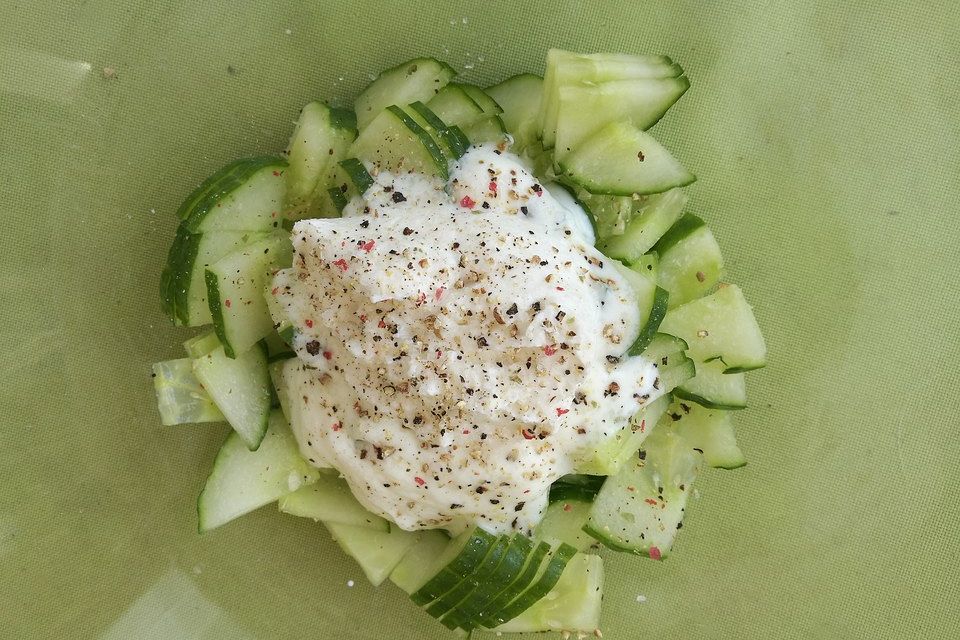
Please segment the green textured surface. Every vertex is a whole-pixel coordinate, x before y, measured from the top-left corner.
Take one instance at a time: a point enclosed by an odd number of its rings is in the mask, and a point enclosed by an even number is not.
[[[196,535],[194,498],[224,433],[222,427],[162,428],[154,406],[149,364],[180,355],[187,332],[173,329],[158,309],[158,279],[180,200],[205,176],[234,158],[276,152],[286,143],[299,107],[314,98],[349,98],[377,71],[414,55],[436,55],[463,71],[466,81],[488,83],[522,71],[541,71],[546,47],[667,53],[684,65],[693,86],[654,131],[701,179],[691,189],[691,208],[709,220],[725,252],[729,276],[743,286],[769,339],[770,367],[750,376],[751,409],[736,416],[747,468],[706,474],[672,558],[662,563],[627,557],[609,559],[603,618],[605,639],[946,638],[960,635],[959,362],[960,358],[960,97],[960,12],[954,2],[528,2],[404,2],[388,8],[377,2],[7,2],[0,2],[0,211],[3,221],[0,284],[0,636],[22,639],[119,639],[453,638],[391,586],[371,589],[320,526],[267,509],[204,536]]]

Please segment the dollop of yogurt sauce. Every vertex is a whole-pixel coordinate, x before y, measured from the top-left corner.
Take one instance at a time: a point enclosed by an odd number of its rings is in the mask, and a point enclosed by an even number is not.
[[[657,396],[655,366],[644,359],[625,355],[641,322],[636,298],[620,266],[597,251],[588,217],[563,189],[541,185],[518,157],[486,144],[472,148],[451,168],[449,182],[419,174],[378,173],[372,188],[349,204],[342,218],[306,220],[294,225],[294,266],[275,275],[272,293],[295,329],[294,347],[298,357],[284,368],[290,422],[304,456],[318,466],[337,468],[363,506],[406,529],[445,528],[455,532],[475,524],[491,532],[528,531],[542,518],[551,483],[572,471],[600,442],[618,432],[643,405]]]

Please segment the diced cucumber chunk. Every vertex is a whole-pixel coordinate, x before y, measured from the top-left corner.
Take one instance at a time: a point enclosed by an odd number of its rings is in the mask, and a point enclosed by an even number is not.
[[[503,110],[501,118],[507,130],[514,138],[514,144],[512,150],[516,153],[521,153],[536,141],[539,124],[539,116],[543,91],[543,79],[533,74],[526,73],[513,76],[496,85],[487,88],[485,92],[499,104]]]
[[[364,527],[331,522],[325,522],[326,526],[335,540],[347,555],[356,560],[372,585],[378,586],[386,579],[406,554],[418,541],[420,536],[419,532],[409,532],[393,526],[389,531],[382,531]]]
[[[588,137],[558,161],[558,167],[563,178],[593,193],[624,195],[658,193],[689,184],[695,180],[695,176],[684,168],[663,146],[647,133],[630,123],[621,121],[611,123]]]
[[[296,516],[310,518],[316,521],[322,521],[326,524],[340,524],[366,528],[386,532],[392,529],[386,520],[369,512],[356,500],[345,480],[332,473],[322,475],[313,483],[279,499],[278,506],[281,512]]]
[[[506,129],[502,120],[498,115],[490,115],[464,128],[464,133],[473,145],[478,145],[486,143],[498,143],[505,139],[506,133]]]
[[[393,105],[378,114],[360,134],[351,146],[348,155],[372,164],[379,169],[396,173],[407,172],[417,172],[447,178],[447,160],[434,139],[399,106]]]
[[[598,445],[588,460],[578,464],[577,470],[586,473],[597,474],[597,478],[617,474],[638,451],[647,437],[666,411],[670,400],[669,395],[663,395],[644,406],[628,423],[612,436]],[[551,490],[551,501],[554,495]]]
[[[205,272],[206,267],[241,247],[264,238],[269,234],[262,232],[236,231],[220,231],[205,233],[191,233],[181,225],[178,229],[168,255],[167,263],[161,277],[161,295],[163,309],[177,325],[198,326],[212,323],[212,316],[208,305]]]
[[[670,292],[670,307],[678,306],[704,295],[712,289],[720,280],[723,274],[723,259],[719,245],[708,227],[699,217],[688,213],[678,220],[654,247],[659,257],[658,284]]]
[[[552,502],[545,512],[543,518],[537,526],[534,533],[536,539],[546,541],[554,544],[563,542],[570,545],[579,551],[584,551],[593,545],[595,541],[590,535],[583,531],[583,527],[586,523],[592,505],[592,501],[566,499]]]
[[[714,468],[735,469],[744,466],[747,461],[737,442],[731,412],[703,407],[697,404],[678,400],[671,404],[667,412],[673,421],[672,426],[693,449],[700,451],[706,464]]]
[[[559,580],[567,564],[577,553],[575,549],[569,545],[561,543],[556,548],[552,549],[541,570],[531,585],[515,598],[501,610],[495,613],[485,624],[501,625],[513,619],[530,608],[552,590]]]
[[[560,631],[591,633],[599,628],[604,576],[602,557],[596,555],[579,553],[568,562],[557,584],[542,598],[515,618],[494,629],[503,633],[520,632]]]
[[[285,209],[292,212],[294,217],[299,217],[299,212],[307,208],[328,172],[330,164],[342,158],[347,148],[356,136],[356,118],[351,110],[333,108],[316,101],[304,105],[287,147],[288,167],[285,173],[286,186]]]
[[[678,397],[694,402],[706,407],[717,409],[733,410],[746,408],[747,404],[745,375],[741,373],[723,373],[726,367],[720,359],[696,363],[696,375],[674,389],[674,394]]]
[[[648,78],[613,81],[587,85],[582,84],[559,86],[555,147],[555,157],[559,160],[591,135],[609,123],[626,121],[643,130],[652,127],[682,95],[690,86],[689,80],[684,76],[672,78]]]
[[[176,212],[183,228],[191,233],[201,233],[209,231],[266,231],[277,227],[285,191],[285,183],[282,176],[288,164],[279,157],[258,157],[235,161],[216,172],[191,193]]]
[[[154,386],[162,425],[169,426],[190,423],[217,422],[225,420],[224,416],[210,398],[194,374],[191,360],[186,358],[155,363],[152,368]]]
[[[466,94],[479,106],[484,114],[491,115],[498,115],[504,112],[502,107],[488,94],[482,89],[475,85],[461,83],[457,85],[463,89]]]
[[[680,219],[688,198],[681,189],[672,189],[663,193],[651,195],[640,200],[624,228],[621,234],[607,235],[600,248],[603,253],[631,264],[641,259],[643,255],[650,251],[667,231]]]
[[[427,102],[442,89],[455,76],[455,70],[447,64],[432,58],[416,58],[384,71],[359,95],[355,102],[355,109],[358,125],[361,131],[373,122],[383,110],[392,105],[405,105],[417,101]]]
[[[228,357],[235,358],[272,332],[274,327],[263,291],[274,270],[290,266],[292,247],[288,234],[273,234],[236,250],[209,266],[206,271],[207,298],[216,333]]]
[[[698,363],[720,357],[727,373],[741,372],[765,366],[766,346],[755,317],[740,288],[735,285],[724,285],[714,293],[669,310],[661,325],[663,331],[683,338],[690,345],[686,353]]]
[[[250,450],[257,450],[266,433],[270,416],[271,389],[265,349],[258,343],[234,359],[226,355],[222,346],[192,361],[194,373],[232,427]]]
[[[637,554],[648,554],[656,560],[669,553],[682,520],[688,497],[698,470],[699,454],[670,425],[672,418],[668,415],[661,419],[645,442],[639,455],[616,475],[608,478],[595,500],[585,530],[608,547]]]
[[[426,607],[427,613],[436,618],[441,618],[474,593],[480,584],[486,584],[508,554],[511,544],[511,539],[506,536],[498,536],[481,563],[471,572],[467,574],[452,588]]]
[[[320,472],[311,466],[301,457],[295,440],[285,420],[278,410],[270,415],[268,429],[259,448],[252,452],[236,431],[230,434],[218,453],[211,472],[198,499],[199,531],[205,532],[269,503],[316,480]]]
[[[454,538],[429,570],[432,577],[410,596],[417,605],[425,605],[432,602],[452,589],[469,573],[475,570],[484,559],[496,540],[495,536],[479,528],[474,529]]]
[[[390,580],[407,594],[413,594],[428,582],[435,574],[434,568],[437,560],[451,544],[450,538],[441,530],[425,530],[418,541],[414,544],[390,574]]]

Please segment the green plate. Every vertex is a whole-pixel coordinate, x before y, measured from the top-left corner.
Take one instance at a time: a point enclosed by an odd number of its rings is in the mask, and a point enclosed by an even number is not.
[[[959,10],[953,2],[635,2],[293,2],[55,1],[0,3],[0,413],[0,636],[21,639],[118,639],[453,638],[389,584],[373,590],[319,524],[278,515],[271,507],[201,537],[196,532],[194,499],[225,430],[221,427],[161,428],[153,402],[149,363],[178,355],[187,331],[174,329],[159,311],[158,280],[180,201],[204,176],[236,157],[276,152],[283,147],[300,106],[314,98],[350,99],[377,71],[414,55],[436,55],[462,70],[466,80],[485,84],[522,71],[541,71],[547,47],[668,53],[685,66],[693,86],[654,131],[700,179],[691,189],[691,209],[712,223],[735,279],[755,306],[771,351],[769,368],[749,375],[752,408],[736,417],[749,464],[743,471],[707,473],[672,558],[664,562],[610,556],[602,622],[606,639],[948,638],[960,635],[960,436],[960,157]]]

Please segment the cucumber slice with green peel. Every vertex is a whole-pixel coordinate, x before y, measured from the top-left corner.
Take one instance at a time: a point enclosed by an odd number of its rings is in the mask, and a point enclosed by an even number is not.
[[[491,115],[498,115],[504,112],[502,107],[488,94],[482,89],[475,85],[463,83],[456,83],[481,109],[484,114]]]
[[[412,546],[391,573],[389,579],[408,595],[417,591],[433,577],[434,573],[428,570],[434,567],[436,561],[450,545],[451,540],[442,530],[424,530],[416,544]]]
[[[534,546],[533,541],[524,535],[516,534],[511,537],[505,554],[496,569],[468,596],[463,599],[454,609],[441,619],[441,623],[449,629],[460,628],[469,631],[478,625],[477,615],[491,602],[514,580],[520,575]]]
[[[511,538],[506,536],[498,536],[483,560],[471,573],[465,575],[461,581],[426,607],[426,612],[437,619],[441,618],[459,604],[474,593],[479,585],[487,583],[507,556],[511,543]]]
[[[361,133],[351,146],[348,155],[373,164],[377,168],[395,173],[414,172],[438,176],[444,179],[448,177],[446,159],[435,140],[400,107],[392,105],[377,115]]]
[[[674,393],[677,397],[694,402],[708,408],[730,410],[744,409],[747,405],[745,376],[742,372],[729,374],[724,372],[726,367],[721,360],[714,360],[709,362],[696,363],[696,369],[695,376],[675,388]]]
[[[653,428],[663,416],[670,402],[670,396],[665,394],[647,404],[623,427],[611,437],[604,440],[593,449],[589,458],[577,465],[577,470],[598,475],[592,476],[604,480],[606,476],[616,475],[638,451]],[[597,487],[593,497],[601,488]],[[553,499],[553,491],[550,498]]]
[[[484,559],[497,537],[477,527],[451,540],[429,571],[432,577],[411,595],[411,599],[418,605],[422,606],[431,603],[457,585],[469,573],[475,570]]]
[[[297,356],[292,348],[285,342],[278,332],[274,330],[269,333],[263,340],[267,350],[268,356],[268,361],[271,365]]]
[[[603,251],[604,244],[609,238],[623,233],[629,220],[633,218],[634,202],[631,196],[614,196],[593,194],[581,188],[576,189],[577,198],[590,208],[597,222],[597,240],[596,245]],[[608,253],[612,257],[619,257]]]
[[[341,161],[339,163],[355,187],[358,194],[362,196],[375,182],[373,178],[359,159],[355,158],[349,158]]]
[[[431,109],[441,120],[451,126],[457,126],[461,129],[486,117],[483,110],[467,93],[462,86],[455,84],[450,84],[445,87],[426,103],[427,107]]]
[[[207,299],[205,272],[206,267],[241,247],[267,237],[266,232],[232,231],[223,231],[195,234],[180,226],[169,251],[167,262],[161,276],[161,294],[162,308],[175,324],[186,326],[198,326],[213,323]]]
[[[669,298],[669,293],[659,286],[655,286],[652,299],[649,303],[648,311],[642,322],[640,332],[628,350],[628,355],[639,355],[645,349],[656,334],[667,311]]]
[[[257,449],[266,434],[270,417],[271,389],[266,352],[261,343],[257,344],[235,358],[227,357],[222,346],[192,361],[194,374],[244,443],[252,451]]]
[[[215,331],[210,330],[186,340],[183,344],[185,351],[189,358],[196,359],[209,353],[220,346],[219,340],[216,335]]]
[[[331,522],[324,522],[334,539],[346,554],[356,560],[372,585],[379,586],[390,574],[406,554],[419,541],[419,532],[410,532],[395,527],[386,532],[365,527]]]
[[[534,143],[538,135],[540,110],[543,91],[543,79],[533,74],[526,73],[513,76],[496,85],[486,88],[485,92],[500,105],[503,110],[501,118],[507,130],[514,138],[513,152],[521,153],[530,145]]]
[[[629,264],[631,269],[659,283],[658,277],[659,275],[659,255],[655,252],[650,252],[641,256],[635,261]],[[671,300],[672,302],[672,293]]]
[[[334,474],[321,474],[317,481],[279,499],[278,507],[281,512],[294,516],[310,518],[316,521],[322,521],[326,524],[340,524],[371,529],[383,532],[391,531],[391,527],[387,520],[369,512],[356,500],[345,480]]]
[[[670,406],[667,413],[673,421],[672,428],[696,451],[701,452],[705,463],[713,468],[734,469],[744,466],[747,461],[737,442],[731,412],[703,407],[698,404],[677,399]]]
[[[663,192],[673,188],[687,185],[695,181],[695,176],[684,168],[659,142],[639,128],[627,122],[614,122],[595,132],[556,162],[562,179],[578,185],[591,192],[614,195],[650,194]]]
[[[192,361],[187,358],[154,363],[152,369],[158,409],[161,417],[161,425],[170,426],[191,423],[218,422],[225,421],[224,417],[193,373]]]
[[[596,494],[600,489],[604,480],[604,476],[596,474],[579,473],[564,475],[551,485],[549,496],[549,503],[566,500],[591,502]]]
[[[687,354],[699,364],[717,357],[723,362],[725,374],[756,369],[765,366],[766,346],[751,307],[745,300],[742,290],[735,285],[722,285],[716,292],[670,310],[661,325],[664,332],[681,337],[689,343]]]
[[[561,543],[551,551],[542,569],[532,584],[501,610],[494,614],[488,622],[497,627],[511,620],[530,608],[552,590],[559,580],[567,564],[577,553],[575,549],[569,545]]]
[[[558,95],[556,134],[554,146],[556,159],[561,159],[591,135],[609,123],[625,121],[645,131],[658,122],[667,111],[684,93],[690,86],[689,80],[684,76],[668,78],[650,78],[619,80],[587,85],[583,84],[560,85]]]
[[[293,213],[293,217],[299,217],[299,212],[307,208],[324,181],[331,163],[340,159],[356,136],[356,116],[351,110],[334,108],[317,101],[306,104],[301,111],[287,148],[288,167],[284,175],[286,184],[285,210]]]
[[[469,141],[464,133],[456,126],[450,127],[422,102],[414,102],[407,106],[406,110],[408,114],[424,128],[443,148],[446,157],[450,159],[459,159],[470,145]]]
[[[660,240],[654,247],[660,257],[660,268],[657,275],[658,284],[670,292],[670,306],[678,306],[707,294],[722,278],[724,265],[721,251],[718,243],[710,230],[700,218],[688,213],[683,216]]]
[[[583,527],[586,523],[593,501],[566,499],[551,503],[546,510],[542,519],[534,531],[534,538],[552,543],[567,543],[578,551],[583,551],[589,548],[596,542],[590,535],[583,531]]]
[[[631,264],[641,259],[643,255],[655,247],[657,242],[681,217],[688,199],[681,189],[672,189],[661,194],[651,195],[638,201],[629,221],[625,226],[622,233],[606,237],[600,248],[603,253]]]
[[[641,355],[659,366],[667,366],[668,362],[662,359],[685,351],[688,347],[687,343],[682,339],[672,335],[660,332],[653,337]]]
[[[543,541],[535,541],[535,545],[527,558],[521,571],[515,579],[505,586],[471,621],[476,626],[488,628],[497,624],[493,617],[502,610],[530,587],[539,576],[546,560],[550,557],[552,549],[550,544]]]
[[[427,102],[449,83],[456,74],[455,70],[447,64],[432,58],[416,58],[384,71],[359,95],[355,102],[355,109],[358,125],[361,131],[370,125],[384,109],[392,105],[403,105],[418,101]]]
[[[682,520],[684,511],[700,462],[700,455],[671,426],[672,418],[664,416],[644,443],[639,455],[616,475],[608,478],[595,500],[585,530],[605,545],[616,550],[647,555],[655,559],[666,557],[669,553]]]
[[[257,451],[251,451],[236,431],[230,434],[218,453],[209,476],[198,499],[199,529],[201,533],[211,530],[317,480],[321,472],[308,464],[300,455],[297,444],[285,420],[278,410],[269,416],[269,427]]]
[[[474,123],[467,126],[462,130],[473,145],[478,145],[486,143],[498,143],[504,140],[507,134],[506,129],[500,117],[496,115],[490,115]]]
[[[285,233],[270,235],[256,242],[251,243],[227,255],[208,267],[205,274],[208,303],[216,333],[227,356],[233,358],[243,353],[272,332],[274,327],[264,294],[264,289],[270,277],[276,270],[290,265],[292,252],[289,236]]]
[[[283,175],[288,165],[283,159],[275,157],[258,157],[235,161],[220,169],[206,180],[186,198],[176,213],[183,228],[190,233],[201,233],[209,231],[266,231],[277,228],[286,187]]]
[[[674,392],[682,385],[694,378],[697,372],[696,363],[684,353],[679,353],[662,359],[667,361],[658,365],[658,378],[655,384],[657,388],[665,393]]]
[[[556,585],[544,597],[513,619],[493,630],[502,633],[518,633],[552,631],[594,633],[599,627],[604,575],[602,558],[598,555],[580,553],[574,556],[568,563]]]

